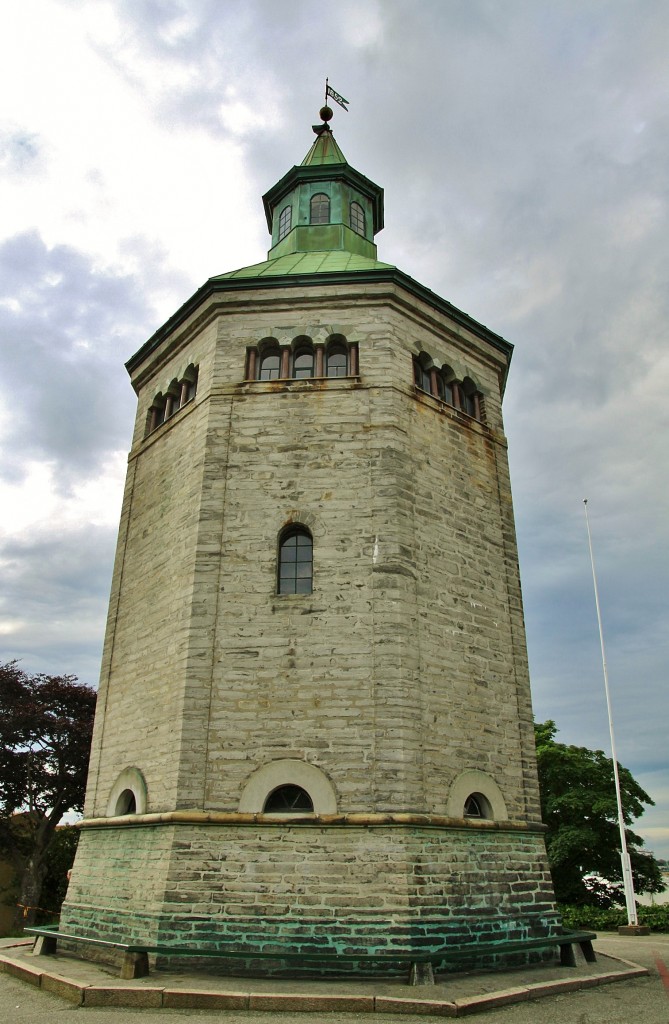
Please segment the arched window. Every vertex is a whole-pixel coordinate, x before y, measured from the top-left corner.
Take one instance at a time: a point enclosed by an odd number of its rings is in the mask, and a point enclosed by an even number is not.
[[[283,785],[275,789],[268,795],[263,808],[264,813],[286,813],[303,812],[312,813],[314,809],[313,802],[308,792],[300,786],[294,785]]]
[[[340,342],[334,342],[328,346],[326,357],[326,377],[344,377],[348,375],[348,355],[347,346]]]
[[[279,241],[287,235],[291,229],[292,219],[292,207],[289,205],[284,207],[279,216],[278,237]]]
[[[310,378],[314,376],[314,351],[311,346],[301,345],[296,350],[293,359],[293,371],[292,376],[297,379]]]
[[[311,593],[313,580],[313,541],[310,533],[305,527],[292,527],[281,534],[279,548],[277,591],[279,595]]]
[[[125,789],[120,795],[117,801],[115,812],[116,815],[122,816],[135,814],[137,810],[136,803],[136,798],[134,792],[129,789]]]
[[[330,222],[330,199],[325,193],[318,193],[313,195],[310,201],[310,224],[326,224]]]
[[[437,375],[437,381],[438,395],[440,399],[449,405],[458,409],[462,408],[461,397],[461,385],[455,378],[455,374],[450,366],[444,365]]]
[[[470,378],[466,377],[462,383],[461,389],[462,409],[469,415],[478,420],[482,420],[482,414],[481,397],[474,383]]]
[[[480,793],[472,793],[466,799],[464,804],[463,817],[468,818],[488,819],[492,818],[492,813],[490,805],[488,801],[484,795]]]
[[[365,235],[365,215],[363,207],[355,201],[350,204],[350,225],[353,230],[364,237]]]
[[[418,358],[414,357],[414,379],[417,388],[430,394],[431,394],[431,378],[430,371],[422,365]]]
[[[147,429],[147,434],[151,432],[165,421],[165,411],[166,399],[160,392],[155,398],[150,408]]]
[[[264,350],[259,361],[258,380],[272,380],[279,379],[280,373],[280,352],[278,347],[272,347]]]

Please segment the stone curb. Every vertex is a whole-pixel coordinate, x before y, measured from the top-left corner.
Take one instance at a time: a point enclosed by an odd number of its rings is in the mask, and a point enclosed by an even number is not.
[[[450,1001],[437,999],[347,994],[336,995],[288,992],[253,992],[175,989],[146,985],[97,985],[79,982],[62,975],[5,955],[0,955],[0,971],[59,996],[80,1007],[174,1008],[179,1009],[272,1011],[279,1012],[341,1012],[403,1014],[461,1017],[503,1006],[650,975],[647,968],[607,954],[607,958],[621,964],[623,969],[615,972],[529,984]]]

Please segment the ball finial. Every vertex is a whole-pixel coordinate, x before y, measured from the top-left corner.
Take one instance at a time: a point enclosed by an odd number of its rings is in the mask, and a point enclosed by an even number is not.
[[[333,116],[333,110],[327,105],[320,108],[319,115],[323,121],[327,123]]]

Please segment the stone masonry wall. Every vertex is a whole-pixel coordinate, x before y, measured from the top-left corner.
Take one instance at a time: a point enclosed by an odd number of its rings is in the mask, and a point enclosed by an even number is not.
[[[83,831],[82,840],[88,850],[87,863],[98,867],[78,872],[71,886],[61,928],[120,941],[156,941],[205,948],[227,943],[267,952],[286,946],[299,953],[322,949],[350,953],[430,951],[445,945],[549,935],[557,920],[546,894],[550,879],[540,834],[457,829],[248,826],[164,826]],[[161,883],[146,890],[146,879],[159,878]],[[144,889],[145,900],[133,903]]]

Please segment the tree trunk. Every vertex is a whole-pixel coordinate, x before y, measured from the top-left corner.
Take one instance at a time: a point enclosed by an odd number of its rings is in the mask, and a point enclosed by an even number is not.
[[[21,878],[19,897],[14,916],[14,929],[20,933],[26,927],[34,924],[39,907],[42,886],[47,869],[46,856],[55,831],[55,827],[48,818],[44,817],[37,821],[34,833],[34,844]]]

